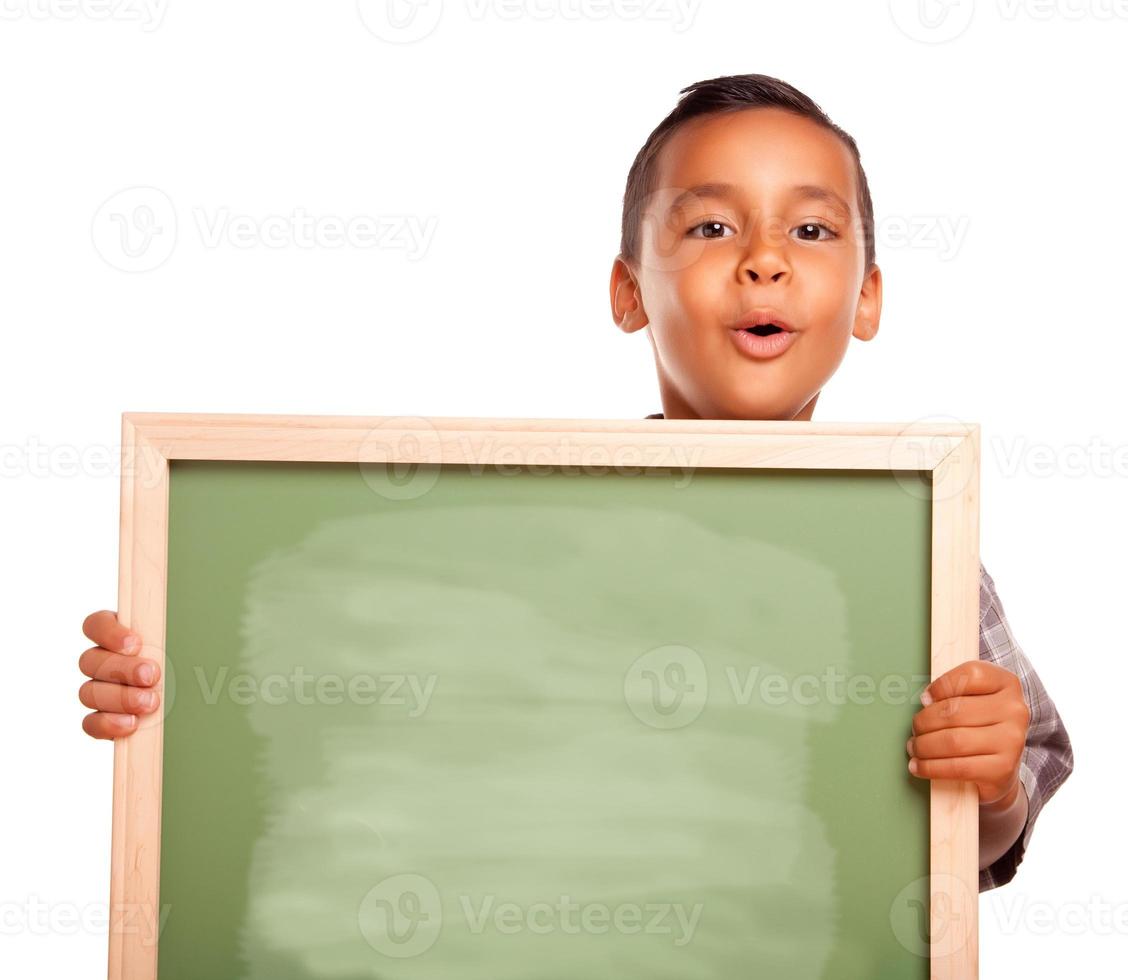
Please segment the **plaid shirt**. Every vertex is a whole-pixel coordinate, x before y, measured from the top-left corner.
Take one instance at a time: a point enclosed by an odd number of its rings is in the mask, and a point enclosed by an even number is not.
[[[1019,775],[1029,801],[1028,817],[1025,826],[1009,850],[979,873],[979,892],[1003,885],[1013,878],[1027,848],[1036,819],[1042,808],[1073,770],[1073,752],[1068,734],[1052,700],[1013,635],[991,577],[980,562],[980,601],[979,658],[1001,666],[1019,677],[1030,716],[1025,748],[1020,761]]]
[[[979,892],[1005,885],[1013,878],[1028,846],[1036,819],[1045,804],[1073,771],[1073,755],[1070,739],[1056,708],[1030,662],[1018,644],[1008,623],[992,578],[980,562],[979,659],[993,663],[1017,675],[1031,716],[1025,746],[1020,762],[1019,776],[1028,798],[1028,815],[1024,828],[1008,851],[987,867],[979,871]],[[663,418],[663,413],[654,413],[645,418]]]

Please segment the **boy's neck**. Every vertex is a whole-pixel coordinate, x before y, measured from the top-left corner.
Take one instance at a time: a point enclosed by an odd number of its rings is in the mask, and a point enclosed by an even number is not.
[[[662,388],[660,392],[662,407],[661,419],[691,419],[712,418],[698,413],[675,391]],[[804,421],[811,421],[816,402],[820,393],[816,392],[810,401],[798,413],[781,420]]]

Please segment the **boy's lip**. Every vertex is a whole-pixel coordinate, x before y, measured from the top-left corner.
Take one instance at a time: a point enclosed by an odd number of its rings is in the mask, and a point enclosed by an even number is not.
[[[795,331],[789,330],[783,330],[767,336],[759,336],[747,330],[739,329],[734,329],[729,332],[733,342],[740,353],[755,360],[766,360],[779,356],[792,346],[797,335]]]
[[[776,309],[768,307],[760,307],[745,312],[731,325],[730,329],[737,330],[742,330],[757,326],[773,324],[790,333],[794,329]]]

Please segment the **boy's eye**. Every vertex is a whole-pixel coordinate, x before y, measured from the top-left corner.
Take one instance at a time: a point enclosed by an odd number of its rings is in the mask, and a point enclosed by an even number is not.
[[[806,222],[798,226],[796,230],[814,237],[806,237],[801,239],[807,241],[819,241],[837,237],[835,232],[827,226],[818,222]],[[826,232],[826,238],[819,238],[820,230]]]
[[[792,230],[800,232],[800,239],[806,241],[823,241],[836,238],[837,234],[833,229],[820,222],[806,222]],[[718,220],[707,220],[690,228],[686,234],[690,237],[699,237],[710,240],[726,237],[723,233],[725,229],[732,231],[731,227]],[[702,231],[702,235],[697,235],[697,231]]]
[[[721,221],[713,220],[708,220],[698,224],[689,229],[688,235],[692,237],[698,237],[693,234],[699,229],[707,229],[711,232],[721,229],[730,228]],[[708,239],[722,238],[724,234],[717,234],[709,233],[699,236]]]

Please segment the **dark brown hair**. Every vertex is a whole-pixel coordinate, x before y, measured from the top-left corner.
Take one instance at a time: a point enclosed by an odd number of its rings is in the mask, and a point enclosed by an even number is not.
[[[623,202],[620,254],[626,260],[637,261],[640,244],[640,228],[647,199],[655,191],[656,163],[659,152],[679,126],[693,118],[709,114],[757,108],[778,108],[798,114],[831,131],[846,144],[856,163],[858,190],[858,205],[865,242],[865,263],[867,271],[875,262],[874,220],[872,199],[857,145],[851,136],[832,122],[819,106],[806,95],[782,80],[761,74],[747,74],[721,77],[697,82],[681,90],[681,97],[677,105],[653,131],[636,155],[629,172]]]

